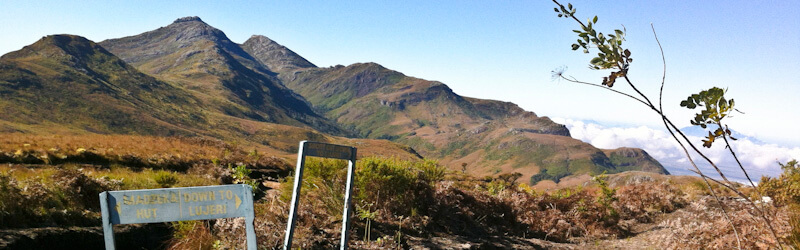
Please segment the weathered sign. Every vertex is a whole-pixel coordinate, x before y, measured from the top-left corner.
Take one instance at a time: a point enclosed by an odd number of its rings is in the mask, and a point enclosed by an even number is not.
[[[354,148],[352,147],[331,144],[312,142],[307,142],[301,146],[301,151],[300,153],[306,156],[311,156],[349,160],[353,157]]]
[[[299,204],[299,196],[301,189],[302,178],[305,159],[306,156],[312,156],[348,160],[348,173],[346,183],[345,195],[341,236],[340,241],[340,249],[348,249],[347,241],[349,236],[349,232],[351,203],[351,194],[355,169],[356,153],[356,148],[352,147],[316,142],[300,141],[297,165],[295,170],[294,187],[284,243],[284,249],[291,249],[293,233],[297,214],[296,210]]]
[[[101,207],[106,238],[106,249],[114,249],[112,225],[117,224],[152,223],[160,222],[194,220],[202,220],[223,218],[246,217],[248,249],[255,249],[255,234],[253,230],[253,210],[252,191],[250,186],[242,184],[232,185],[157,189],[115,191],[109,191],[100,193]]]

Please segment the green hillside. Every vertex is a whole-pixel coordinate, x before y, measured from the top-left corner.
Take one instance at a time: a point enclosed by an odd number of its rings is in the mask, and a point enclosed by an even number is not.
[[[590,145],[569,137],[569,132],[564,126],[525,110],[512,103],[464,97],[457,94],[445,84],[407,76],[374,63],[360,63],[347,66],[298,68],[280,73],[279,78],[290,88],[302,95],[329,118],[367,138],[387,139],[409,145],[426,157],[439,159],[452,169],[460,170],[465,163],[469,172],[479,175],[496,175],[504,173],[518,172],[535,182],[542,179],[558,180],[563,177],[575,174],[598,174],[604,172],[614,173],[631,170],[641,170],[662,173],[668,173],[658,162],[644,152],[636,154],[616,154],[595,148]]]
[[[2,132],[31,132],[39,130],[57,130],[51,126],[57,124],[66,130],[87,131],[97,133],[112,133],[166,135],[192,134],[184,125],[207,122],[207,116],[196,106],[197,100],[173,86],[141,73],[98,45],[82,37],[69,35],[55,35],[45,37],[33,44],[18,51],[7,54],[0,58],[0,117]]]

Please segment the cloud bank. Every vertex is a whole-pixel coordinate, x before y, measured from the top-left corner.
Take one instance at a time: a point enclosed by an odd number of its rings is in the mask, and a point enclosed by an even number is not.
[[[609,149],[624,147],[635,147],[642,148],[661,163],[671,173],[677,175],[696,175],[688,169],[694,169],[679,146],[674,140],[671,135],[664,130],[650,128],[645,126],[633,127],[608,127],[592,122],[559,118],[553,118],[554,121],[565,125],[569,130],[573,138],[589,143],[598,148]],[[758,182],[762,175],[774,177],[780,175],[781,169],[777,162],[784,163],[792,159],[800,159],[800,147],[787,147],[762,142],[752,138],[743,137],[731,142],[732,147],[753,181]],[[684,130],[690,140],[707,156],[716,163],[727,177],[736,181],[745,182],[746,178],[722,141],[717,142],[712,148],[702,148],[702,136],[695,131]],[[691,154],[694,160],[705,174],[710,175],[716,171],[695,154]]]

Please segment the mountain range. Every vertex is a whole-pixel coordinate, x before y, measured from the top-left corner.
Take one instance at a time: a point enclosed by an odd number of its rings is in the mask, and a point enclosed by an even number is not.
[[[240,45],[232,41],[221,31],[207,24],[197,17],[185,17],[158,29],[140,34],[96,43],[75,35],[52,35],[0,58],[0,132],[47,133],[104,133],[170,136],[206,136],[229,140],[240,140],[273,148],[275,153],[285,155],[293,153],[299,140],[313,140],[354,145],[379,155],[408,158],[421,157],[437,159],[446,166],[476,175],[493,175],[515,172],[532,181],[549,180],[557,182],[563,177],[576,174],[612,173],[633,170],[668,173],[661,165],[641,149],[629,148],[602,150],[570,137],[566,127],[511,103],[460,96],[443,83],[408,76],[375,63],[358,63],[347,66],[319,67],[288,48],[264,36],[255,35]]]

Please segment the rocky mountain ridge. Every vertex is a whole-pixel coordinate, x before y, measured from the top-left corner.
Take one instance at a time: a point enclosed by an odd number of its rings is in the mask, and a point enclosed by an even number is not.
[[[571,138],[566,127],[547,118],[525,110],[510,102],[464,97],[457,94],[445,84],[407,76],[374,63],[357,63],[347,66],[337,66],[322,68],[309,66],[281,71],[278,76],[286,86],[303,96],[327,117],[367,138],[386,139],[412,146],[424,157],[439,159],[452,169],[466,171],[478,175],[493,175],[515,172],[522,173],[522,177],[533,181],[550,180],[557,182],[563,177],[575,174],[598,174],[604,172],[615,173],[630,170],[642,170],[660,173],[668,173],[658,162],[641,149],[600,150],[580,141]],[[255,55],[256,59],[265,64],[271,63],[271,59]]]

